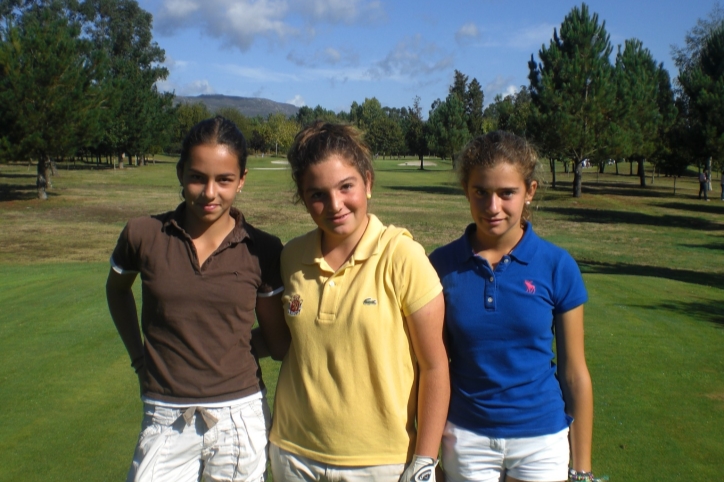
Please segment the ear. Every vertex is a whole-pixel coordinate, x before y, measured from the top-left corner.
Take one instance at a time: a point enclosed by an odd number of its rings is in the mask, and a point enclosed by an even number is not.
[[[534,180],[531,183],[530,187],[528,188],[526,193],[525,200],[528,202],[532,201],[538,186],[538,182]]]
[[[240,178],[239,181],[237,188],[237,192],[239,192],[243,187],[245,183],[246,178],[248,171],[248,169],[245,169]]]
[[[465,182],[461,181],[461,183],[460,184],[466,198],[469,202],[469,197],[467,189],[467,186]]]
[[[372,176],[371,172],[368,171],[366,174],[365,185],[366,189],[366,193],[368,197],[371,196],[372,182]]]

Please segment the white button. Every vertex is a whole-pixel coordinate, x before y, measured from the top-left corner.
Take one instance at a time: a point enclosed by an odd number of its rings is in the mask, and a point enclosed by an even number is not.
[[[504,258],[504,263],[508,263],[509,261],[509,260],[507,257],[505,260]]]
[[[492,297],[488,297],[487,299],[488,303],[492,303],[493,302],[493,298]]]
[[[330,287],[334,287],[335,286],[335,282],[334,281],[330,281],[329,284]]]
[[[489,279],[490,282],[494,282],[494,277],[491,276]]]

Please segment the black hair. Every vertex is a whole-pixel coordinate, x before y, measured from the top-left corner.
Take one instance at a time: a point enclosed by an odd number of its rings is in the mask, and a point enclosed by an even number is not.
[[[180,158],[177,164],[177,170],[180,174],[190,158],[191,150],[195,147],[201,145],[221,145],[225,146],[237,156],[241,175],[245,173],[248,154],[246,141],[242,133],[233,122],[221,116],[217,116],[202,121],[193,126],[183,141]]]

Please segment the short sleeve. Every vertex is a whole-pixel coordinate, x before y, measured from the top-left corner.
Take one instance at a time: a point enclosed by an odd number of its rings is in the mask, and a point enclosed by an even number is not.
[[[556,266],[554,283],[555,291],[554,314],[561,314],[583,304],[588,300],[588,296],[579,267],[574,259],[565,250]]]
[[[392,255],[393,278],[395,282],[398,301],[405,316],[411,315],[429,303],[443,290],[437,274],[426,255],[423,247],[405,234],[399,237]]]
[[[283,246],[279,238],[265,233],[260,239],[261,243],[259,251],[259,261],[261,269],[261,284],[258,289],[257,296],[262,297],[270,297],[282,292],[284,288],[281,276],[280,267],[280,259]]]
[[[111,256],[110,261],[112,269],[119,274],[125,274],[138,273],[140,270],[139,266],[138,253],[139,243],[132,240],[132,234],[135,232],[133,228],[133,220],[128,222],[122,231],[119,237],[115,248]]]

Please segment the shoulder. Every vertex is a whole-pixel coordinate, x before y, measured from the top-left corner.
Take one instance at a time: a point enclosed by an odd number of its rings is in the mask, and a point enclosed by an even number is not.
[[[458,266],[462,260],[467,258],[468,253],[465,252],[466,247],[464,236],[436,249],[430,255],[430,261],[442,279],[447,274]]]
[[[305,234],[292,239],[285,244],[282,253],[282,259],[288,258],[291,256],[296,257],[303,253],[308,253],[315,248],[315,243],[317,239],[317,230],[315,229]]]
[[[248,222],[244,222],[244,228],[254,243],[258,245],[262,248],[267,247],[278,249],[280,252],[283,245],[280,239],[276,236],[255,227]]]
[[[127,223],[124,229],[126,236],[129,240],[133,239],[138,240],[153,237],[164,230],[164,226],[172,219],[174,212],[170,211],[165,213],[147,216],[142,216],[130,219]]]

